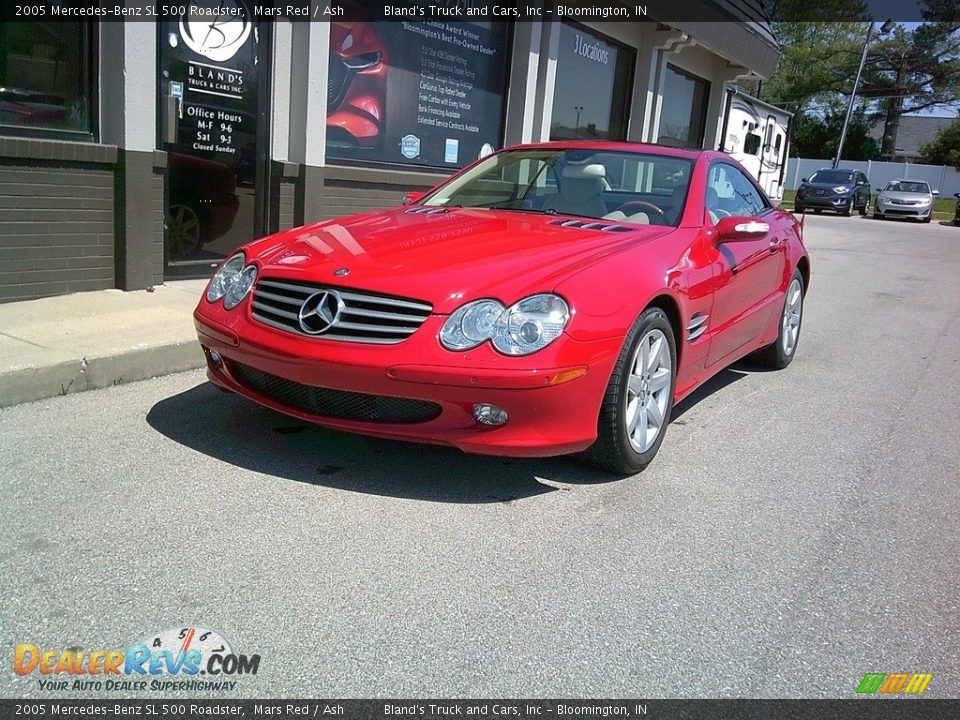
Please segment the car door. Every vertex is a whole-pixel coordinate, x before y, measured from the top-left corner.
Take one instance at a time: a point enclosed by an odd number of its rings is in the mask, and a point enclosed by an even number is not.
[[[737,167],[722,161],[712,163],[708,173],[706,193],[706,205],[711,218],[718,220],[727,216],[748,217],[756,221],[761,229],[754,237],[728,242],[717,240],[718,253],[714,304],[710,322],[712,333],[708,364],[712,365],[729,359],[769,328],[774,313],[779,313],[786,260],[786,243],[791,215],[772,207],[750,178]]]

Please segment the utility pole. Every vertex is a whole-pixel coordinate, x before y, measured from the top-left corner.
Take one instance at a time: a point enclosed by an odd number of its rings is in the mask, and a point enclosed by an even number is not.
[[[836,169],[839,165],[841,161],[842,153],[855,100],[856,95],[861,78],[871,39],[873,28],[873,22],[871,22],[868,28],[865,42],[863,48],[858,70],[856,75],[840,137],[839,143],[832,167]],[[892,19],[887,19],[880,28],[878,35],[883,35],[890,31],[895,24]]]

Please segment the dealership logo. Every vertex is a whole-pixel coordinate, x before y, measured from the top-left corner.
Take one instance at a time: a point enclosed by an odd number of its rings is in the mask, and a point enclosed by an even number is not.
[[[933,677],[933,673],[866,673],[855,691],[861,694],[885,694],[890,695],[903,693],[916,695],[923,694]]]
[[[305,300],[298,314],[298,318],[301,329],[306,333],[312,335],[319,335],[329,330],[339,320],[344,304],[339,294],[332,290],[327,290],[315,293]]]
[[[164,631],[123,649],[111,648],[87,650],[75,645],[64,648],[44,648],[32,643],[18,643],[14,650],[13,670],[18,677],[37,675],[41,690],[154,690],[166,692],[172,690],[233,689],[236,683],[225,678],[236,675],[257,674],[261,656],[237,654],[218,631],[195,627],[183,627]],[[206,676],[202,681],[196,676]]]
[[[414,159],[420,155],[420,140],[416,135],[408,134],[401,139],[401,153],[405,158]]]
[[[180,34],[184,42],[190,49],[212,61],[223,62],[231,59],[242,49],[250,35],[252,27],[249,11],[241,0],[220,0],[216,3],[195,0],[187,9],[187,13],[181,19],[179,24]]]

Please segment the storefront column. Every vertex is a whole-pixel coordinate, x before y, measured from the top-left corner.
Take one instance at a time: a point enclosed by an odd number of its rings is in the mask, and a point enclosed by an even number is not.
[[[560,39],[560,23],[556,21],[540,23],[540,37],[536,93],[540,103],[535,106],[532,129],[532,142],[548,141],[550,138],[554,98],[554,94]]]
[[[157,99],[156,28],[154,24],[143,22],[103,22],[99,24],[100,44],[100,118],[101,142],[118,148],[115,182],[115,278],[117,287],[126,290],[142,289],[163,281],[164,257],[164,174],[167,154],[156,151],[156,111]]]
[[[723,126],[723,114],[726,102],[726,91],[727,83],[735,82],[739,79],[753,77],[748,69],[744,67],[731,67],[711,78],[711,91],[707,111],[707,124],[704,135],[704,148],[709,149],[722,149],[722,139],[721,134]]]
[[[504,145],[541,141],[540,133],[535,131],[535,123],[541,48],[542,23],[537,22],[521,22],[514,25],[511,65],[505,124]]]
[[[659,128],[666,68],[669,55],[680,51],[684,48],[696,44],[696,41],[685,34],[678,31],[657,31],[658,41],[651,52],[647,88],[647,92],[650,97],[643,116],[642,142],[656,143],[659,133]]]
[[[289,73],[289,162],[299,164],[299,174],[295,204],[295,225],[314,222],[323,218],[323,194],[326,158],[326,130],[328,59],[330,50],[330,23],[310,22],[293,22],[291,32]]]

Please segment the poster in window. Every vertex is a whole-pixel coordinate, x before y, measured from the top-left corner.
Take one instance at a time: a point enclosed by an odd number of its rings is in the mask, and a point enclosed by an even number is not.
[[[331,22],[327,109],[327,157],[439,167],[459,168],[475,160],[484,148],[501,146],[507,61],[506,22],[368,22],[354,19]]]

